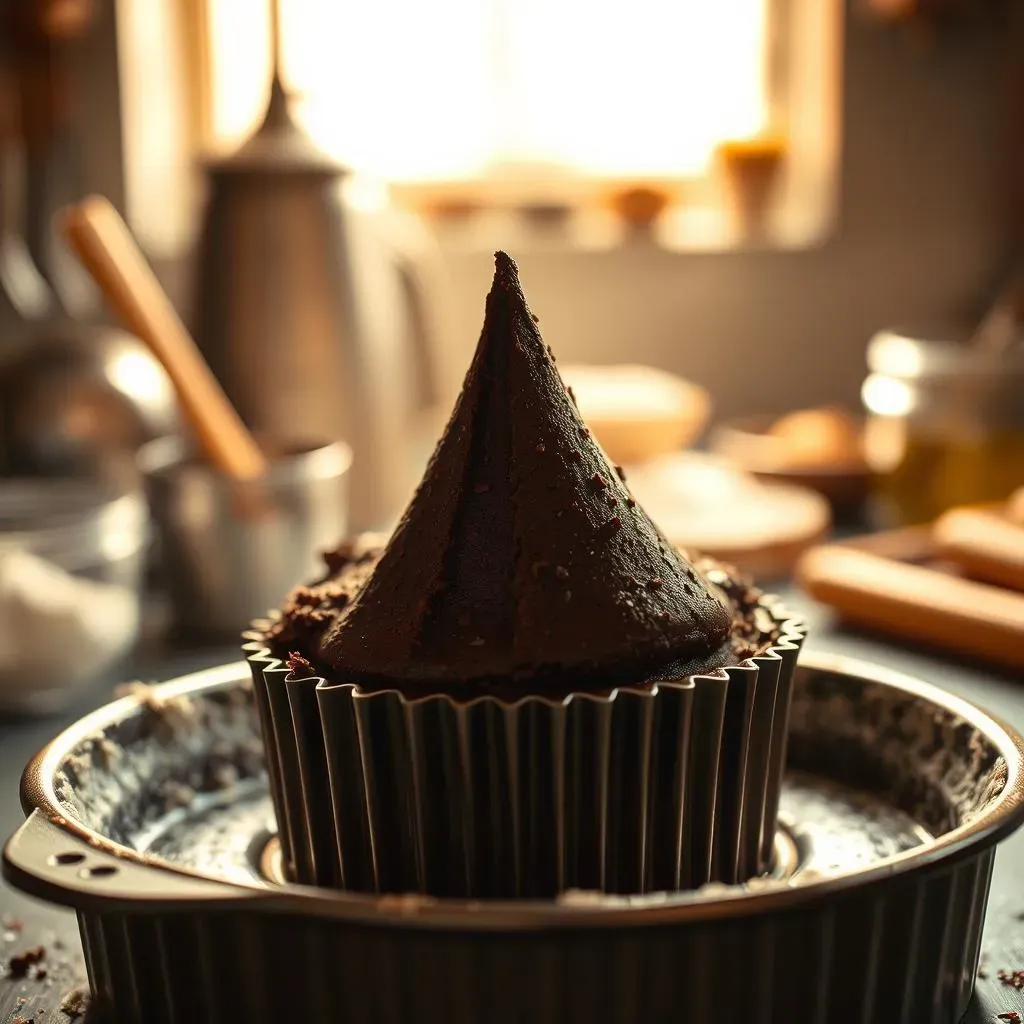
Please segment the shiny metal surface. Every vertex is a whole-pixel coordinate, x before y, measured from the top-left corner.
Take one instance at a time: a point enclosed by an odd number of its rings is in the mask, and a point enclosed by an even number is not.
[[[637,897],[571,892],[554,901],[475,901],[349,894],[298,886],[268,886],[255,869],[266,840],[265,813],[251,799],[259,781],[254,714],[242,664],[225,666],[139,693],[83,718],[39,755],[26,770],[21,798],[30,818],[5,848],[5,875],[24,890],[77,908],[96,1003],[117,1021],[178,1023],[233,1013],[261,1024],[283,1019],[408,1021],[424,1006],[457,1024],[487,1020],[603,1024],[684,1018],[693,1024],[740,1018],[766,1024],[863,1024],[869,1022],[952,1024],[963,1016],[973,988],[995,846],[1024,820],[1024,739],[984,712],[925,683],[845,658],[809,657],[798,673],[794,697],[793,762],[817,780],[791,775],[786,829],[805,864],[791,877]],[[221,867],[201,872],[177,858],[189,828],[238,807],[222,838],[206,842]],[[226,781],[210,767],[236,764],[237,776]],[[946,795],[932,805],[928,778]],[[145,828],[167,814],[172,829]],[[816,848],[819,870],[809,870],[805,861]],[[836,849],[860,851],[836,864]],[[942,824],[943,807],[961,810]]]
[[[811,655],[798,666],[794,688],[790,770],[815,775],[802,750],[830,751],[859,731],[864,755],[872,757],[875,737],[847,712],[851,702],[871,693],[876,717],[880,703],[891,702],[895,724],[913,707],[920,722],[934,723],[921,739],[933,755],[944,753],[937,731],[943,720],[959,731],[957,756],[980,756],[995,771],[991,778],[959,771],[962,794],[979,784],[980,807],[944,829],[918,820],[916,839],[850,868],[804,879],[801,885],[712,886],[700,891],[624,896],[595,894],[587,900],[472,900],[406,896],[396,908],[393,897],[291,885],[273,891],[275,905],[301,905],[307,913],[370,921],[392,913],[396,923],[453,927],[472,918],[474,926],[501,929],[572,924],[583,912],[589,923],[656,923],[704,917],[757,915],[808,904],[867,883],[898,879],[948,858],[964,857],[975,844],[998,842],[1024,824],[1024,736],[968,702],[911,677],[843,657]],[[146,858],[129,846],[133,817],[116,811],[123,800],[160,796],[152,806],[168,809],[160,788],[204,767],[212,756],[248,766],[237,778],[252,778],[261,768],[249,760],[261,745],[245,662],[201,671],[139,692],[92,712],[60,735],[28,764],[22,780],[22,806],[55,823],[70,843],[75,836],[89,843],[98,858],[107,853],[120,859],[125,874],[116,891],[121,897],[144,878],[151,897],[212,891],[228,897],[234,886],[183,865]],[[5,867],[28,868],[52,897],[97,891],[49,863],[23,863],[16,839],[5,850]],[[97,742],[105,736],[129,736],[129,761],[106,757]],[[903,742],[902,753],[923,774],[935,770],[940,762],[916,756],[913,743]],[[864,780],[864,794],[886,792],[887,779]],[[135,783],[111,789],[102,781],[127,772]],[[80,783],[96,777],[93,791],[69,783],[69,767]],[[242,890],[268,892],[263,880],[254,877]],[[817,777],[850,788],[821,766]],[[834,736],[821,727],[826,718],[841,729]],[[791,820],[790,831],[800,832],[800,823]],[[84,771],[74,768],[79,754]],[[932,842],[918,842],[930,831]]]
[[[355,530],[378,528],[399,511],[414,483],[415,461],[402,459],[409,449],[414,414],[433,397],[428,371],[435,331],[427,283],[427,242],[391,210],[363,208],[351,200],[348,170],[320,151],[295,123],[284,88],[276,77],[262,127],[235,154],[207,166],[209,196],[202,227],[194,328],[196,341],[244,420],[254,431],[279,436],[305,436],[345,440],[353,447],[352,526]]]
[[[178,438],[165,438],[143,447],[138,454],[161,544],[162,565],[179,626],[190,635],[212,638],[236,638],[254,617],[277,605],[291,586],[322,574],[321,551],[334,546],[345,534],[351,450],[342,442],[302,449],[300,453],[273,459],[268,477],[256,483],[255,504],[247,499],[249,492],[195,458]]]
[[[172,386],[162,367],[139,340],[121,329],[57,320],[41,326],[25,346],[0,363],[0,469],[7,474],[68,475],[96,472],[113,456],[132,453],[146,441],[175,433],[179,425],[177,405]]]

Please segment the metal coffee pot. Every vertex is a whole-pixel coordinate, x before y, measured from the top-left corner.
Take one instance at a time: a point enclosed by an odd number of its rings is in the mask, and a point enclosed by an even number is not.
[[[280,437],[346,440],[353,450],[350,527],[355,530],[382,528],[403,508],[419,469],[412,454],[418,411],[435,400],[431,360],[437,334],[428,279],[437,267],[424,231],[387,208],[363,209],[353,200],[348,169],[320,150],[296,122],[280,74],[275,72],[269,104],[262,125],[234,154],[207,165],[209,189],[199,253],[194,329],[197,342],[243,419],[254,431]]]

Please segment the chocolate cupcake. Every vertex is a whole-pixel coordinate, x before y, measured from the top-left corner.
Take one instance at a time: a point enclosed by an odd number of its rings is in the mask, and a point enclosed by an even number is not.
[[[387,543],[363,539],[328,555],[324,580],[292,592],[279,614],[247,636],[287,871],[294,881],[352,889],[481,897],[548,897],[570,888],[632,893],[743,880],[769,867],[782,769],[792,672],[804,631],[773,603],[722,566],[685,560],[647,517],[583,424],[526,303],[513,261],[499,252],[480,341],[455,410],[410,506]]]

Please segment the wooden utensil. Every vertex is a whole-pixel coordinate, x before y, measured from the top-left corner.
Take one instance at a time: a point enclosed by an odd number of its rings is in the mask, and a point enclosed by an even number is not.
[[[231,478],[248,481],[263,476],[268,468],[266,459],[225,394],[136,245],[122,218],[106,199],[94,195],[67,209],[62,219],[61,231],[104,295],[111,308],[122,318],[128,327],[149,345],[170,376],[182,405],[204,450],[215,465]]]
[[[882,554],[853,543],[820,546],[804,554],[796,568],[798,582],[811,596],[835,609],[845,621],[905,640],[919,641],[1014,669],[1024,669],[1024,594],[957,577],[929,564],[922,565],[900,560],[894,550]],[[906,533],[914,559],[922,555],[919,530]]]
[[[1024,591],[1024,526],[1009,519],[1003,510],[959,508],[947,512],[936,521],[933,531],[934,542],[938,553],[956,563],[971,577],[1018,591]]]

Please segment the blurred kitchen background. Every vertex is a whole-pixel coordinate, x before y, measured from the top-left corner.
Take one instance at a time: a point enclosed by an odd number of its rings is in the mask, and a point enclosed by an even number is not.
[[[515,256],[531,303],[594,431],[671,540],[713,551],[770,581],[788,576],[812,547],[836,536],[925,525],[951,508],[1003,501],[1024,483],[1024,364],[1019,277],[1024,236],[1024,5],[1008,0],[637,0],[627,5],[566,0],[374,0],[1,0],[0,27],[0,668],[6,705],[58,706],[71,683],[113,672],[148,635],[231,638],[294,583],[316,573],[316,553],[348,530],[387,529],[403,506],[445,421],[479,332],[495,247]],[[150,329],[104,298],[61,237],[61,211],[90,195],[104,196],[119,211],[233,406],[271,459],[258,515],[216,458],[206,459],[194,411],[151,350]],[[938,562],[916,539],[896,560]]]

